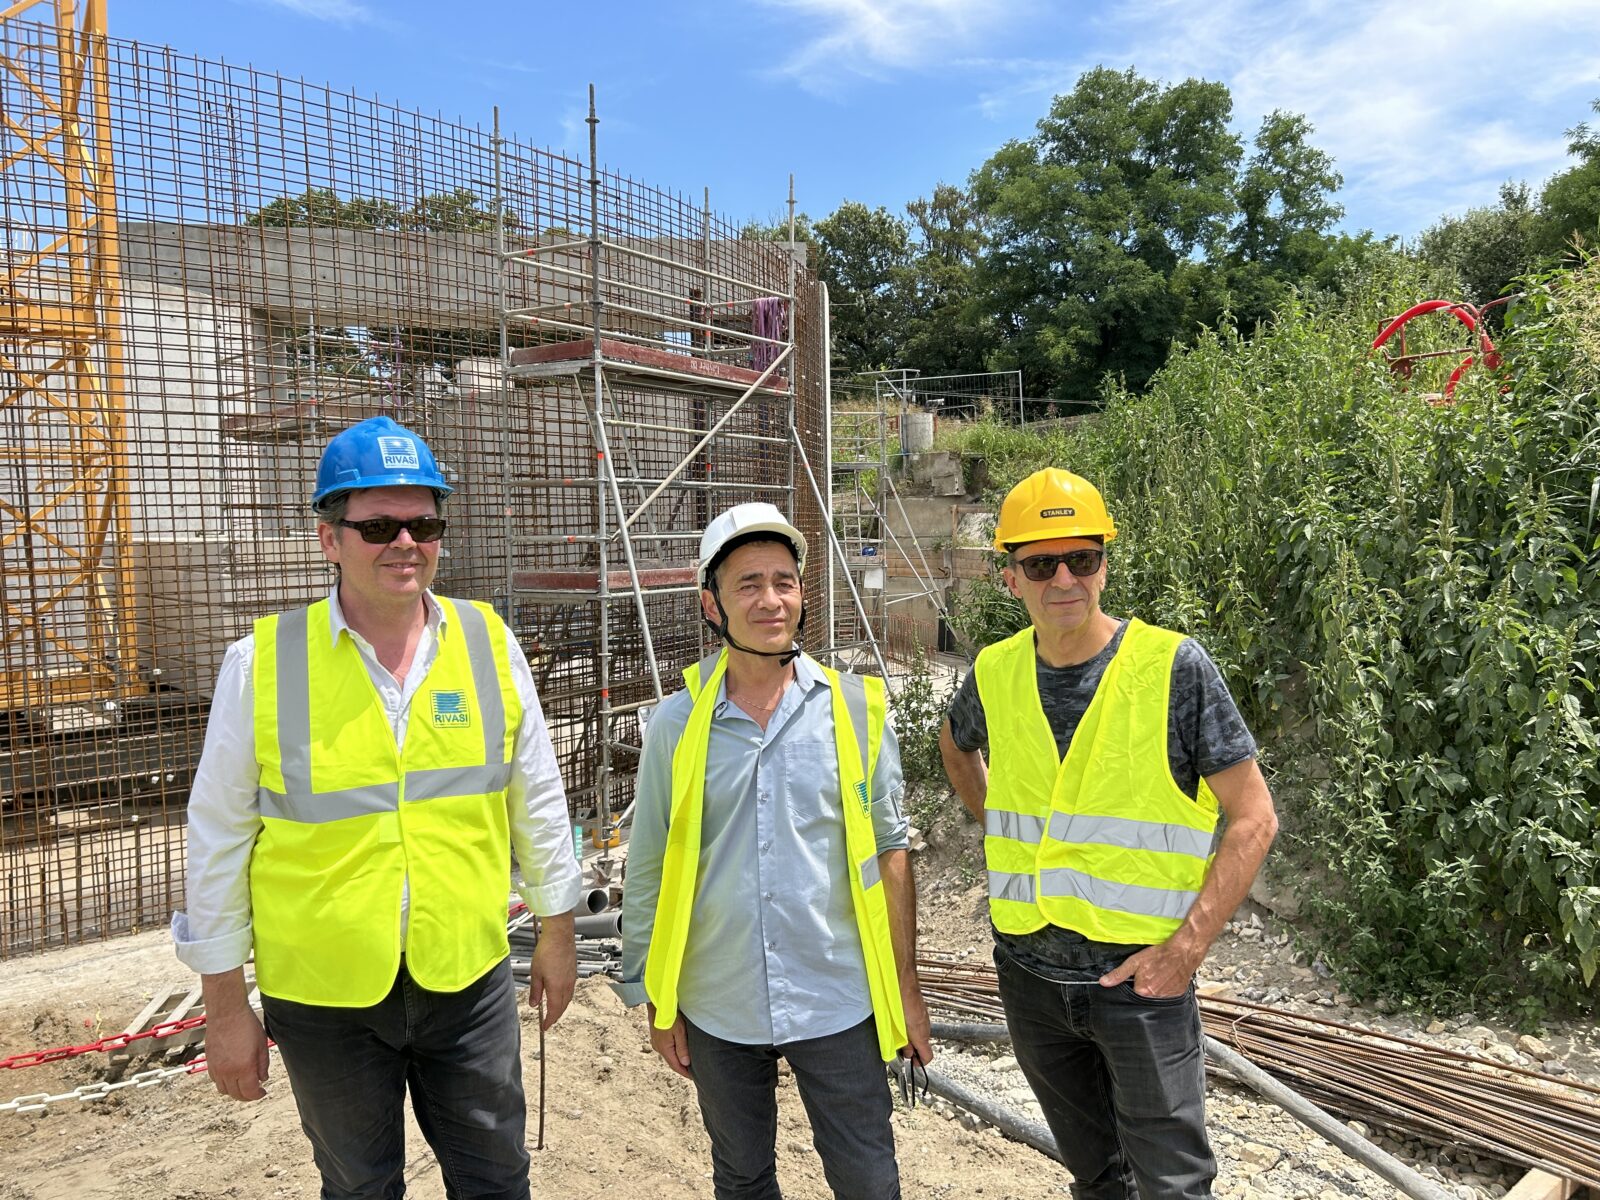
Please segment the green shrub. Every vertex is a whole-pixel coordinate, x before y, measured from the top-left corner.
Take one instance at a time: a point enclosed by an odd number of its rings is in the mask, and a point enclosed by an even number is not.
[[[1502,341],[1502,374],[1467,373],[1453,408],[1423,402],[1421,380],[1402,385],[1366,349],[1379,321],[1429,292],[1419,270],[1397,261],[1336,300],[1297,302],[1249,342],[1223,330],[1176,354],[1143,396],[1111,389],[1100,418],[1025,445],[1006,431],[972,431],[989,462],[995,495],[1041,464],[1068,466],[1101,485],[1118,523],[1105,605],[1195,634],[1219,662],[1273,763],[1287,850],[1318,882],[1304,897],[1323,934],[1323,950],[1358,992],[1537,1011],[1541,1005],[1593,1008],[1600,957],[1600,755],[1594,687],[1600,664],[1600,262],[1531,281]],[[1017,628],[1025,618],[997,587],[976,586],[956,620],[979,645]],[[1412,351],[1460,343],[1460,331],[1442,323],[1409,330]]]
[[[939,745],[940,730],[954,692],[955,680],[944,680],[931,669],[920,646],[909,673],[893,690],[890,697],[890,713],[899,748],[908,797],[907,807],[915,824],[927,825],[919,808],[940,797],[947,786]]]

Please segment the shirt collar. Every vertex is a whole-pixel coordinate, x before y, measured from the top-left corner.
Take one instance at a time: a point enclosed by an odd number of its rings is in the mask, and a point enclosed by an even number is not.
[[[329,593],[332,643],[336,646],[341,633],[349,633],[352,638],[359,638],[357,632],[350,628],[344,616],[340,602],[338,585],[336,582]],[[434,596],[430,589],[425,589],[423,594],[427,613],[426,625],[442,640],[444,630],[448,619],[445,612]]]
[[[794,662],[796,680],[806,685],[807,689],[827,685],[827,678],[819,664],[807,654],[802,653]]]
[[[807,691],[819,686],[827,686],[827,678],[819,664],[807,654],[802,652],[793,662],[795,673],[795,682]],[[719,684],[721,699],[727,700],[728,678],[725,672]]]

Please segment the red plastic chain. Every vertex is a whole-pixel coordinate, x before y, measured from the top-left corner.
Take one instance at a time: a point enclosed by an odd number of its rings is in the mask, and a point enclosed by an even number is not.
[[[22,1053],[0,1060],[0,1069],[20,1069],[63,1060],[95,1052],[120,1050],[137,1040],[166,1037],[204,1025],[204,1015],[182,1020],[159,1023],[148,1030],[132,1034],[122,1033],[111,1035],[85,1045]]]

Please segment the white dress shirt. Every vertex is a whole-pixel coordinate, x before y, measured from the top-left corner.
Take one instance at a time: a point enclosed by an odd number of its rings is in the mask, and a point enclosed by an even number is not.
[[[174,912],[171,928],[179,959],[198,973],[222,973],[244,965],[253,948],[248,866],[261,825],[257,793],[259,772],[255,748],[253,684],[254,634],[231,644],[222,662],[188,808],[187,911]],[[515,888],[534,913],[543,916],[569,912],[577,904],[580,880],[563,785],[529,665],[515,639],[508,639],[511,675],[524,712],[516,735],[506,800],[512,849],[520,874]],[[399,746],[403,747],[411,703],[435,659],[440,639],[449,636],[447,613],[430,592],[424,593],[428,619],[404,682],[398,682],[379,661],[371,645],[346,624],[335,585],[330,597],[332,638],[349,637],[360,652]],[[402,893],[401,928],[404,936],[407,896]]]

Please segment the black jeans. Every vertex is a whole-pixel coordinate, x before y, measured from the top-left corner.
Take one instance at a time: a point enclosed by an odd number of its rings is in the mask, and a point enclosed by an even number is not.
[[[1019,1065],[1035,1093],[1073,1179],[1072,1191],[1077,1200],[1198,1200],[1209,1197],[1217,1168],[1206,1136],[1204,1110],[1204,1062],[1198,1006],[1192,988],[1177,998],[1141,998],[1128,982],[1106,989],[1096,981],[1118,961],[1096,962],[1093,943],[1085,947],[1083,963],[1064,973],[1065,982],[1044,978],[1019,964],[999,945],[995,950],[1000,992]]]
[[[726,1042],[684,1020],[692,1071],[703,1118],[712,1146],[714,1196],[718,1200],[782,1200],[775,1167],[777,1061],[787,1059],[812,1126],[814,1145],[822,1161],[827,1182],[838,1200],[898,1200],[901,1194],[891,1124],[892,1101],[872,1017],[838,1034],[769,1047]]]
[[[323,1182],[322,1200],[395,1200],[404,1195],[404,1097],[408,1087],[419,1126],[439,1163],[449,1200],[528,1200],[530,1188],[516,993],[508,958],[460,993],[427,992],[411,980],[403,965],[390,993],[375,1007],[343,1009],[262,997],[266,1031],[277,1042]]]

